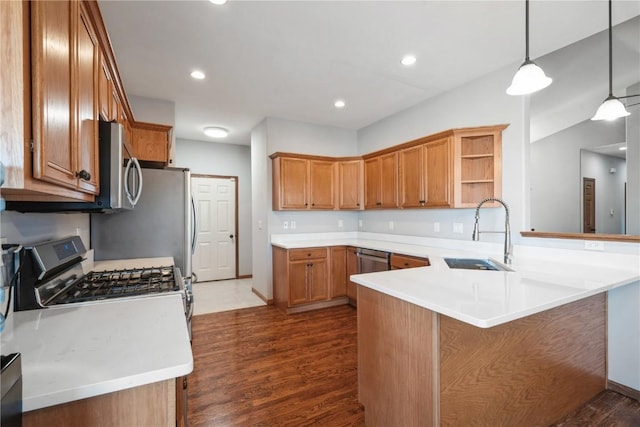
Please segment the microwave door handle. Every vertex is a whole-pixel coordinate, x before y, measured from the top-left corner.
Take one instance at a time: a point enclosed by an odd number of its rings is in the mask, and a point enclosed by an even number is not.
[[[142,193],[143,183],[143,179],[141,167],[139,163],[137,158],[133,157],[131,160],[135,163],[135,167],[138,177],[138,183],[136,192],[136,196],[132,203],[135,206],[138,202],[140,198]]]
[[[125,169],[124,178],[124,188],[126,196],[133,208],[136,205],[141,195],[142,187],[143,186],[141,169],[138,161],[135,157],[131,157]],[[132,166],[134,164],[138,177],[138,182],[136,194],[135,200],[133,197],[129,188],[129,176],[131,172]]]

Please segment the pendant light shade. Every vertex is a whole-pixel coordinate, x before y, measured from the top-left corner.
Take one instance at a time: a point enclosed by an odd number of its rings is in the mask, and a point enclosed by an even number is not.
[[[597,121],[598,120],[605,120],[609,121],[614,120],[621,117],[629,116],[630,114],[626,109],[623,103],[619,99],[614,96],[609,96],[600,106],[595,114],[591,120]]]
[[[524,95],[533,93],[547,87],[552,83],[552,79],[546,76],[543,70],[529,59],[529,0],[526,0],[526,12],[525,39],[526,49],[525,60],[516,73],[511,84],[505,92],[509,95]]]
[[[543,70],[532,61],[525,61],[518,70],[514,76],[511,86],[507,88],[506,93],[510,95],[523,95],[532,93],[551,85],[552,79],[546,76]]]
[[[611,121],[623,117],[631,115],[626,109],[624,104],[618,98],[613,95],[612,84],[612,23],[612,0],[609,0],[608,4],[609,10],[609,95],[603,102],[598,109],[595,114],[591,119],[595,121],[602,120],[606,120]],[[621,98],[627,98],[638,95],[632,95]]]

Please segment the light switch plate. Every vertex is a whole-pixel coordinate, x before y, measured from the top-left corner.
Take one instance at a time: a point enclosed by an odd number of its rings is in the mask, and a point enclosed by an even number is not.
[[[463,232],[463,223],[453,223],[453,231],[454,233],[458,233],[462,234]]]
[[[283,224],[283,229],[288,229],[289,227],[289,223],[288,221],[284,221]]]

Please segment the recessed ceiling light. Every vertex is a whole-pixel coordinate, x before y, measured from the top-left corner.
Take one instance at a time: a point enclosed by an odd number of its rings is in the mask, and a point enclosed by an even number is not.
[[[213,138],[223,138],[227,137],[229,132],[227,129],[220,127],[207,127],[203,129],[205,134],[206,135]]]
[[[337,108],[344,108],[346,104],[344,100],[339,99],[334,102],[334,106]]]
[[[407,55],[402,58],[401,63],[406,66],[410,66],[416,63],[417,58],[413,55]]]
[[[226,0],[208,0],[212,3],[216,5],[223,5],[228,1]]]
[[[190,73],[191,77],[198,80],[201,80],[205,78],[205,76],[204,72],[197,70],[195,70]]]

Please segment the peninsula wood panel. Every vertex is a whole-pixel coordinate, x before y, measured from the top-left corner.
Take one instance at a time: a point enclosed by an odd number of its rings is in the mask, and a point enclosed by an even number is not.
[[[84,427],[88,426],[98,427],[140,426],[172,427],[176,425],[176,392],[175,379],[171,379],[94,397],[75,401],[24,413],[23,418],[23,427]]]
[[[433,387],[434,377],[434,360],[432,356],[435,351],[433,337],[435,313],[404,301],[358,285],[358,370],[359,400],[364,406],[367,426],[431,426],[437,424],[435,411]]]
[[[478,328],[445,316],[440,315],[440,425],[548,425],[577,409],[606,388],[606,295],[600,294],[595,296],[488,329]]]

